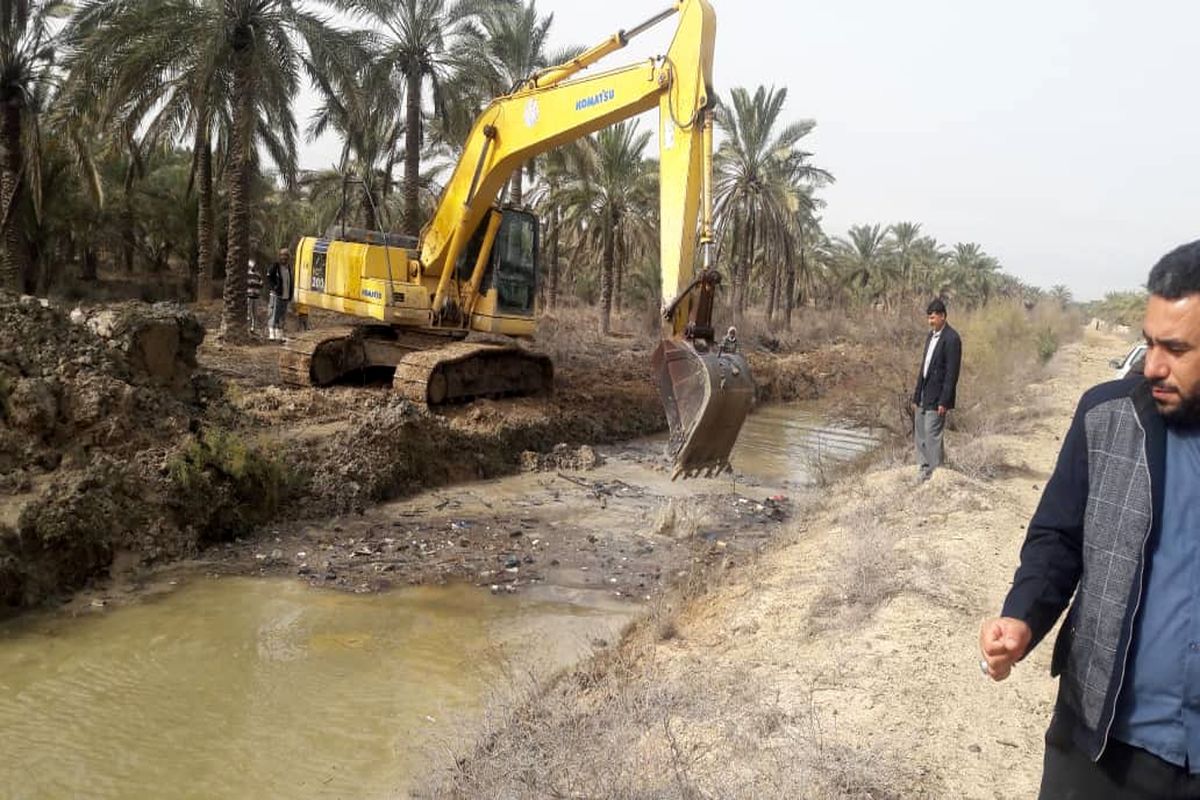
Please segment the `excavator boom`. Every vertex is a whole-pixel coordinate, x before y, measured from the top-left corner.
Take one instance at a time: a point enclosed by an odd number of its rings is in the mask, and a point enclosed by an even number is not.
[[[495,99],[478,119],[422,242],[421,261],[427,273],[440,275],[433,303],[434,315],[463,315],[452,268],[514,171],[535,155],[659,106],[660,251],[663,309],[663,340],[651,360],[671,432],[669,450],[678,477],[729,469],[729,455],[753,402],[754,388],[748,365],[738,350],[733,330],[718,344],[711,321],[713,297],[720,278],[712,266],[712,67],[716,25],[715,14],[708,0],[682,0],[631,30],[619,32],[569,62],[538,72],[511,94]],[[625,45],[635,35],[676,14],[679,23],[666,56],[622,68],[580,76],[580,72]],[[697,238],[703,253],[700,271],[695,270]]]

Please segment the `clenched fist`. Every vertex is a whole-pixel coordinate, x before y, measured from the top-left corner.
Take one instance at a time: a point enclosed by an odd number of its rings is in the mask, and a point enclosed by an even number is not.
[[[1032,632],[1028,624],[1021,620],[1008,617],[999,617],[983,621],[980,632],[980,650],[987,663],[989,677],[996,681],[1004,680],[1010,673],[1013,665],[1025,655],[1032,637]]]

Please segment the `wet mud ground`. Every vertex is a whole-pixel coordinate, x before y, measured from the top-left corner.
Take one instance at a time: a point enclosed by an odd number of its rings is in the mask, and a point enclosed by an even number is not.
[[[676,584],[699,565],[731,566],[759,550],[789,516],[790,498],[782,487],[753,484],[730,474],[717,478],[672,482],[656,442],[643,442],[600,450],[601,465],[585,470],[551,469],[445,488],[374,507],[361,514],[278,527],[253,541],[231,543],[213,552],[206,568],[226,575],[293,575],[314,586],[356,592],[378,591],[404,585],[468,581],[498,593],[511,593],[536,584],[585,589],[603,589],[617,597],[646,601],[664,586]]]

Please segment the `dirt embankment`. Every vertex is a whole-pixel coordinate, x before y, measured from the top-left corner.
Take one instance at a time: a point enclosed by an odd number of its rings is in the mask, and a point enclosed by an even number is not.
[[[1044,733],[1055,690],[1048,673],[1049,647],[1042,647],[1003,684],[992,684],[978,670],[978,620],[997,611],[1016,564],[1025,527],[1051,469],[1075,403],[1083,389],[1108,377],[1107,360],[1122,344],[1093,336],[1059,351],[1047,379],[1025,387],[992,426],[948,438],[950,466],[918,485],[908,452],[832,484],[809,508],[795,508],[792,530],[760,559],[720,580],[710,591],[685,595],[636,626],[618,648],[542,687],[517,687],[527,700],[499,705],[477,747],[431,781],[418,796],[594,796],[614,797],[1005,798],[1036,795]]]
[[[253,539],[270,524],[365,512],[375,504],[440,486],[513,473],[562,443],[572,447],[624,441],[666,428],[649,370],[650,340],[579,336],[560,348],[554,393],[548,397],[482,402],[429,415],[392,396],[385,385],[341,386],[316,391],[278,386],[275,348],[265,343],[221,347],[204,339],[204,330],[192,314],[178,307],[129,303],[82,313],[46,306],[32,298],[0,297],[0,512],[0,608],[32,605],[70,592],[111,573],[115,562],[128,569],[190,557],[213,545]],[[837,389],[840,380],[853,372],[853,360],[835,348],[802,354],[752,353],[764,397],[773,400],[808,399]]]

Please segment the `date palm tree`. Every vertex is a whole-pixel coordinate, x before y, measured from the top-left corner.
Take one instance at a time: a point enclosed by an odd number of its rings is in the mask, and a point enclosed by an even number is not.
[[[38,98],[45,96],[48,84],[53,80],[56,38],[53,29],[54,21],[69,15],[69,3],[47,0],[0,0],[0,287],[15,290],[27,288],[31,277],[30,262],[20,218],[33,186],[41,182],[36,178],[39,105]]]
[[[446,85],[458,73],[482,74],[485,70],[484,44],[476,24],[486,9],[511,4],[510,0],[361,0],[337,0],[338,5],[365,20],[380,32],[377,43],[383,60],[404,83],[404,232],[418,236],[421,227],[420,178],[422,147],[424,140],[422,109],[425,87],[430,86],[434,112],[440,116],[448,103]]]
[[[135,126],[145,120],[164,136],[192,134],[195,140],[203,195],[210,145],[216,138],[223,157],[228,223],[221,335],[239,339],[246,325],[246,266],[249,255],[251,183],[259,168],[260,152],[268,155],[285,181],[293,181],[296,167],[296,121],[292,110],[304,73],[313,78],[333,69],[352,69],[361,49],[355,37],[331,27],[326,18],[301,0],[143,0],[137,3],[93,0],[81,8],[72,23],[73,67],[81,91],[92,91],[112,116]],[[200,227],[205,227],[205,203],[202,199]],[[201,247],[207,247],[208,235],[201,229]]]
[[[872,302],[879,300],[885,293],[890,279],[896,274],[891,262],[886,230],[878,223],[872,226],[864,225],[851,226],[846,237],[835,237],[833,244],[843,283],[853,291]]]
[[[542,287],[547,308],[554,309],[558,305],[562,275],[562,255],[564,215],[569,194],[563,191],[572,183],[586,183],[594,170],[594,147],[587,138],[565,144],[545,154],[541,159],[542,166],[531,191],[530,198],[542,221],[545,233],[541,250],[543,276]]]
[[[610,331],[614,296],[618,291],[624,264],[653,248],[657,229],[656,224],[658,191],[657,164],[644,158],[652,133],[638,130],[637,122],[624,122],[606,128],[589,139],[594,149],[592,170],[574,176],[562,189],[561,199],[566,208],[565,223],[577,231],[582,254],[600,258],[600,333],[607,335]]]
[[[489,98],[512,92],[524,83],[536,72],[550,66],[566,62],[580,53],[583,48],[567,47],[553,52],[549,50],[549,35],[553,22],[553,13],[542,17],[538,12],[535,0],[520,4],[498,4],[487,11],[480,19],[482,37],[486,45],[487,62],[482,66],[485,72],[483,80]],[[510,200],[517,205],[523,204],[525,167],[514,172],[510,185]]]
[[[995,258],[989,255],[976,243],[960,243],[955,244],[949,258],[949,266],[953,273],[955,294],[965,301],[967,305],[985,305],[999,286],[1000,264]]]
[[[403,131],[399,114],[403,96],[403,86],[397,83],[389,66],[377,59],[365,65],[357,74],[321,76],[317,83],[322,99],[308,126],[307,135],[313,140],[329,130],[337,131],[343,143],[337,169],[343,180],[361,181],[360,221],[367,229],[376,229],[383,220],[379,219],[391,189],[391,181],[400,139]]]
[[[1049,289],[1049,297],[1063,309],[1066,309],[1073,301],[1073,295],[1070,289],[1064,284],[1055,284]]]
[[[753,95],[740,86],[732,89],[729,103],[718,103],[715,120],[725,137],[715,157],[715,210],[720,238],[732,236],[730,260],[733,281],[733,302],[736,313],[744,310],[748,294],[747,285],[757,257],[767,249],[778,249],[779,241],[785,235],[798,201],[796,193],[798,185],[820,186],[833,181],[833,175],[809,162],[811,154],[800,149],[800,141],[816,127],[811,119],[783,125],[781,117],[788,90],[758,86]]]
[[[888,232],[891,238],[889,245],[892,253],[896,260],[902,290],[907,292],[914,290],[914,277],[917,263],[915,253],[921,230],[921,224],[912,222],[899,222],[888,226]]]

